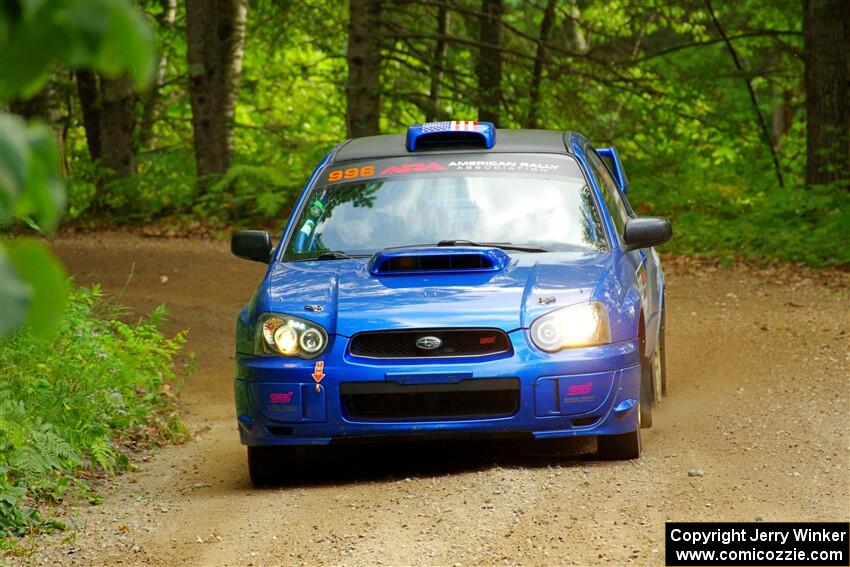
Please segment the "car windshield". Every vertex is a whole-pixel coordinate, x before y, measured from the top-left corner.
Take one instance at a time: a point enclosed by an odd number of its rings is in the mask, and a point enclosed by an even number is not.
[[[525,248],[527,252],[585,250],[601,251],[608,247],[593,197],[575,160],[569,156],[521,154],[463,154],[422,158],[397,158],[348,163],[325,170],[299,212],[294,231],[287,244],[283,260],[330,259],[371,255],[385,248],[434,245],[501,245],[508,249]]]

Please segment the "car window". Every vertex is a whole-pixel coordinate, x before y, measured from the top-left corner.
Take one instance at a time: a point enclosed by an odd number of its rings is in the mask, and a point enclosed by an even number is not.
[[[633,216],[630,206],[626,202],[616,183],[613,176],[609,171],[600,157],[594,150],[590,149],[588,155],[592,170],[616,229],[619,239],[622,236],[626,222]]]
[[[365,160],[331,167],[322,173],[295,222],[295,231],[285,247],[284,261],[310,258],[328,250],[340,251],[350,255],[369,255],[389,247],[435,244],[443,240],[462,240],[541,247],[549,251],[607,250],[607,242],[595,200],[574,158],[565,155],[507,154],[464,154]]]

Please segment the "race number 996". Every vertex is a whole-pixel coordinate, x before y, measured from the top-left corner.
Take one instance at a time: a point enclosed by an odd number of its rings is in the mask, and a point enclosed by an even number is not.
[[[362,177],[369,177],[375,175],[375,168],[372,164],[367,166],[345,168],[331,171],[328,175],[328,181],[333,182],[356,179]]]

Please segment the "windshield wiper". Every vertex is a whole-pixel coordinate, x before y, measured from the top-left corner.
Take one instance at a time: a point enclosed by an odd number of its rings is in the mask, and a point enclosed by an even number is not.
[[[334,251],[324,251],[316,256],[295,259],[290,261],[302,262],[300,261],[314,261],[318,260],[320,261],[324,260],[351,259],[364,256],[352,256],[340,251]]]
[[[384,250],[410,248],[414,248],[431,246],[446,247],[461,246],[482,247],[497,248],[506,250],[539,253],[548,252],[546,248],[539,247],[514,245],[508,242],[487,242],[481,243],[463,239],[456,239],[452,240],[442,240],[434,244],[430,243],[426,244],[409,245],[389,247]]]
[[[468,240],[459,239],[461,240],[442,240],[437,243],[437,246],[462,246],[485,247],[493,247],[505,250],[521,251],[528,252],[547,252],[547,249],[540,247],[514,245],[508,242],[488,242],[480,243]]]

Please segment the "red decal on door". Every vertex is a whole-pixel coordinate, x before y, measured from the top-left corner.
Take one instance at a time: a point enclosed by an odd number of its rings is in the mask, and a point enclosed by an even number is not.
[[[293,395],[293,391],[282,393],[272,393],[270,397],[270,403],[275,404],[288,404],[291,402]]]
[[[568,386],[567,396],[581,396],[586,395],[590,393],[592,388],[592,382],[587,382],[589,383],[573,385]]]

